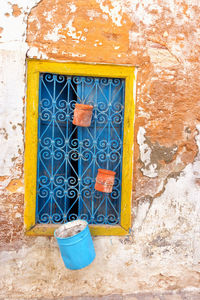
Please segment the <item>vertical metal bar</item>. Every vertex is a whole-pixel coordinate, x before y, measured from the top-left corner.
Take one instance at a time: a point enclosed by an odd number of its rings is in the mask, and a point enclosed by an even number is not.
[[[109,170],[110,154],[110,146],[111,130],[110,131],[111,124],[110,126],[111,118],[110,112],[111,106],[111,79],[108,80],[110,80],[109,87],[109,92],[108,107],[108,136],[107,151],[107,169]]]
[[[38,120],[38,146],[37,163],[37,189],[36,206],[36,224],[39,220],[38,211],[38,204],[39,198],[38,200],[39,183],[39,179],[40,163],[39,150],[40,152],[40,126],[41,118],[40,120],[41,108],[40,102],[41,100],[41,79],[43,78],[43,74],[40,74],[39,77],[39,98],[38,113],[38,117],[39,115]]]
[[[77,173],[78,173],[78,184],[79,188],[78,193],[78,218],[80,218],[81,212],[81,207],[83,204],[82,205],[81,200],[83,201],[82,197],[81,196],[81,188],[82,172],[82,138],[83,136],[82,131],[82,127],[79,126],[77,130],[78,130],[79,134],[78,133],[78,138],[80,141],[79,145],[80,145],[78,165],[78,169],[79,169]],[[83,86],[81,83],[81,103],[83,100]],[[77,94],[78,92],[78,83],[77,85]],[[82,78],[81,76],[81,80],[82,82]]]
[[[92,177],[95,182],[95,172],[96,164],[97,156],[96,158],[97,146],[97,112],[98,105],[97,100],[97,93],[99,81],[99,78],[97,78],[95,84],[95,91],[94,108],[94,134],[93,138],[94,142],[93,144],[94,150],[93,156],[92,173]],[[94,200],[95,190],[93,189],[91,193],[92,197],[91,214],[92,224],[94,220]]]
[[[121,155],[120,160],[121,158],[120,169],[120,184],[119,189],[120,197],[118,201],[118,213],[119,211],[118,218],[120,222],[121,210],[121,188],[122,172],[122,165],[123,149],[123,141],[124,125],[124,108],[125,102],[124,104],[125,94],[125,89],[124,91],[125,84],[125,80],[123,79],[121,79],[122,89],[122,98],[121,105],[123,105],[123,109],[121,115],[122,113],[122,118],[123,118],[122,122],[120,136],[121,134]]]
[[[63,221],[67,221],[67,214],[66,216],[67,210],[67,200],[68,202],[67,194],[68,184],[67,180],[68,174],[68,158],[66,156],[68,152],[69,134],[68,135],[69,127],[69,117],[68,117],[66,122],[65,139],[66,139],[65,141],[66,145],[65,150],[66,151],[65,154],[65,197],[64,202],[65,200],[64,207],[64,215],[66,219]],[[69,106],[70,88],[69,78],[67,75],[67,115],[69,115],[70,117],[69,110]]]
[[[58,75],[53,75],[53,92],[52,109],[52,142],[54,143],[51,143],[52,151],[53,154],[54,152],[54,148],[55,130],[55,107],[56,99],[55,101],[56,94],[55,96],[56,86],[56,76]],[[54,158],[52,154],[52,160],[51,177],[51,183],[50,200],[51,198],[50,207],[50,213],[51,223],[52,221],[52,213],[53,199],[54,181]]]
[[[111,82],[112,84],[112,79],[109,79],[109,88],[108,105],[108,135],[107,140],[108,138],[107,149],[107,158],[106,165],[108,170],[109,170],[110,154],[110,147],[111,131],[111,124],[110,126],[111,120],[111,110],[110,112],[111,106],[111,93],[112,89]],[[106,192],[105,196],[106,200],[105,205],[105,210],[106,214],[105,219],[106,219],[106,223],[109,221],[107,220],[108,214],[108,198],[109,196]]]

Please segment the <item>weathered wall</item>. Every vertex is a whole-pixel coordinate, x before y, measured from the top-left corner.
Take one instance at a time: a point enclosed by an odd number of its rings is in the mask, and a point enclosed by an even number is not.
[[[187,288],[192,289],[200,287],[200,121],[200,87],[199,83],[200,71],[199,57],[200,43],[200,33],[199,22],[200,6],[198,1],[154,0],[145,1],[117,0],[28,0],[3,0],[0,4],[0,24],[1,92],[0,96],[1,106],[0,114],[1,152],[0,158],[1,207],[0,217],[1,231],[0,237],[2,272],[0,295],[12,298],[51,297],[71,295],[125,293],[148,290],[163,290]],[[26,55],[31,58],[133,65],[138,67],[134,148],[133,217],[132,234],[127,237],[94,237],[97,257],[93,264],[86,269],[72,272],[64,268],[58,252],[58,248],[53,238],[41,238],[25,237],[23,230],[23,166],[24,136]]]

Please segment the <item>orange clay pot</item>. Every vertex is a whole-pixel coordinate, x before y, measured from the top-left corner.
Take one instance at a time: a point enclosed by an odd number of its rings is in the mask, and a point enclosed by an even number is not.
[[[91,124],[92,114],[93,106],[84,104],[80,104],[76,103],[75,106],[73,121],[73,124],[78,126],[85,127],[89,127]]]
[[[113,188],[115,177],[116,172],[104,169],[98,169],[98,173],[96,179],[95,188],[98,192],[99,191],[107,193],[111,193]]]

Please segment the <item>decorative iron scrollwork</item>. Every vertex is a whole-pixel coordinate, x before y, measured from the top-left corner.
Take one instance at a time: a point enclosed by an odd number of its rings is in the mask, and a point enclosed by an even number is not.
[[[38,131],[37,197],[36,214],[37,223],[51,224],[64,223],[78,218],[83,219],[93,224],[108,224],[112,225],[120,223],[122,151],[123,135],[124,100],[124,88],[125,80],[117,78],[101,78],[74,76],[70,76],[40,73],[40,87]],[[98,168],[110,169],[116,172],[115,180],[112,193],[108,194],[97,191],[94,188]],[[83,128],[72,125],[74,108],[76,103],[88,104],[93,106],[93,112],[91,126]]]

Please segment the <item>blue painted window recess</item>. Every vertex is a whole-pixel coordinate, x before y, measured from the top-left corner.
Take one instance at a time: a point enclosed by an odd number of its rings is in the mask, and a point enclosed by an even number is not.
[[[116,78],[104,78],[72,76],[44,73],[40,73],[38,136],[37,181],[36,222],[52,224],[63,223],[76,219],[84,219],[90,224],[105,224],[114,225],[120,223],[121,192],[122,164],[123,134],[124,102],[124,90],[125,80]],[[115,180],[112,193],[105,193],[97,191],[94,188],[98,169],[108,169],[116,172]],[[88,104],[94,106],[93,111],[91,125],[88,127],[81,127],[73,125],[73,114],[76,103]]]

